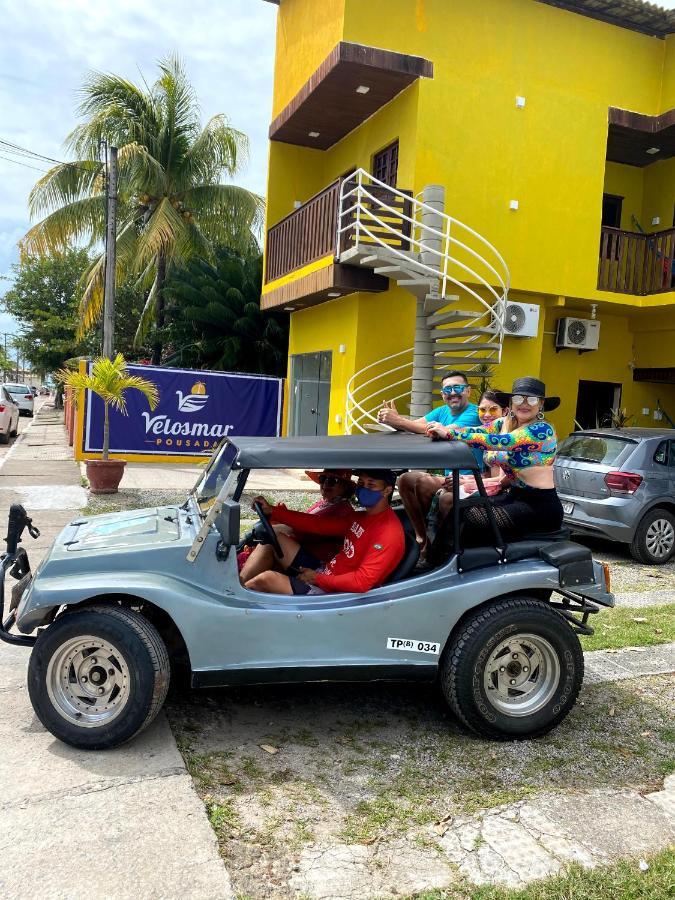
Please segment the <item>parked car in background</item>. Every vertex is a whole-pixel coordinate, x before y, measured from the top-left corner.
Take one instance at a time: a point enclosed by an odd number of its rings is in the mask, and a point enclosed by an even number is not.
[[[25,384],[15,383],[5,383],[3,386],[10,395],[14,403],[18,406],[20,413],[32,417],[34,413],[34,396],[29,386]]]
[[[575,532],[598,536],[627,544],[634,558],[647,564],[664,564],[675,554],[675,429],[639,428],[576,431],[560,444],[554,467],[555,484],[563,506],[565,523]]]
[[[5,444],[9,441],[10,436],[14,436],[17,434],[19,418],[19,408],[5,388],[1,386],[0,391],[0,443]]]

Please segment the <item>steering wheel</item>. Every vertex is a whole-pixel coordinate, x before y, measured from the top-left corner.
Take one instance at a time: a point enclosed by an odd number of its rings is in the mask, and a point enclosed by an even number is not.
[[[269,543],[272,547],[274,552],[278,559],[282,559],[283,555],[284,555],[276,533],[273,528],[268,518],[263,511],[260,502],[254,502],[253,507],[262,525]]]

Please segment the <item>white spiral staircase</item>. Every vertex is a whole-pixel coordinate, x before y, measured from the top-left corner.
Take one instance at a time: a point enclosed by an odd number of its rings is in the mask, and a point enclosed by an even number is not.
[[[441,369],[460,368],[477,379],[500,362],[504,331],[504,315],[509,286],[509,271],[499,252],[480,234],[444,212],[444,189],[440,186],[428,186],[416,197],[380,182],[361,168],[342,182],[338,222],[337,255],[341,263],[365,266],[395,281],[417,299],[414,346],[379,359],[356,372],[348,382],[345,427],[347,434],[388,427],[377,424],[377,413],[383,398],[397,400],[400,410],[418,418],[432,407],[435,379]]]

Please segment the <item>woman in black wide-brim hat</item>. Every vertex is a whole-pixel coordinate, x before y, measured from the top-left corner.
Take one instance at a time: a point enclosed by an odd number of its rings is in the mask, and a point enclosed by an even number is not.
[[[497,420],[487,427],[447,428],[431,422],[426,432],[434,439],[460,440],[475,448],[483,450],[486,467],[499,466],[503,473],[503,482],[507,490],[492,500],[497,522],[505,541],[514,541],[525,534],[550,532],[560,529],[564,513],[554,486],[553,465],[557,449],[555,429],[545,418],[545,413],[558,407],[561,398],[546,396],[545,383],[531,376],[515,379],[510,395],[510,413],[506,418]],[[490,527],[486,509],[478,506],[465,510],[462,538],[465,546],[480,546],[486,542]]]

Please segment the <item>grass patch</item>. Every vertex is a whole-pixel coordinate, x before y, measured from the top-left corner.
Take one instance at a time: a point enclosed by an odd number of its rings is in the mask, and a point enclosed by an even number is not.
[[[675,893],[675,851],[671,848],[646,858],[649,867],[645,872],[641,871],[638,860],[623,860],[615,864],[589,870],[577,865],[570,866],[563,875],[532,882],[524,889],[511,889],[487,886],[458,885],[448,890],[432,891],[416,894],[406,900],[606,900],[611,897],[621,900],[671,900]]]
[[[206,806],[208,817],[211,825],[220,841],[227,840],[233,832],[240,830],[240,821],[238,813],[234,808],[231,801],[223,803],[219,803],[207,801]]]
[[[667,605],[643,608],[620,607],[610,610],[604,610],[591,618],[590,623],[595,628],[595,634],[589,637],[581,636],[581,642],[584,650],[617,649],[629,646],[652,646],[675,641],[675,603]]]

